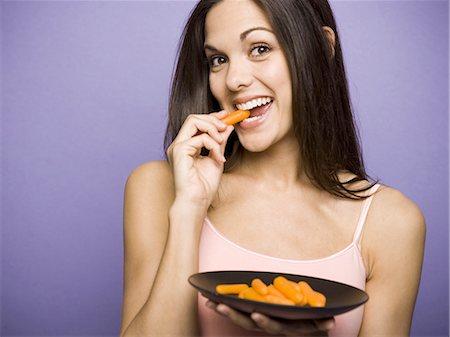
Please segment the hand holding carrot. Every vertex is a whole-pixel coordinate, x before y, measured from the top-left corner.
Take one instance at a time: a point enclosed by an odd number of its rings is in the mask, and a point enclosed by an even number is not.
[[[193,114],[188,116],[173,142],[169,147],[167,151],[167,156],[173,172],[175,185],[176,200],[183,200],[183,203],[187,202],[193,209],[206,210],[210,205],[217,191],[223,171],[223,166],[225,161],[224,154],[226,143],[230,135],[234,128],[228,125],[220,120],[228,115],[226,111],[220,111],[220,112],[208,114]],[[202,149],[206,149],[210,152],[206,157],[201,154]]]
[[[268,285],[256,278],[251,281],[250,287],[246,284],[221,284],[216,287],[216,292],[223,294],[234,294],[241,298],[249,300],[271,303],[281,305],[288,305],[292,306],[299,305],[304,306],[304,305],[324,307],[326,299],[324,295],[314,290],[305,282],[294,282],[289,280],[282,276],[278,276],[273,280],[272,284]],[[217,304],[211,301],[207,301],[207,306],[212,309],[227,317],[237,325],[251,331],[266,331],[264,332],[280,335],[300,335],[304,336],[311,335],[317,336],[320,333],[325,333],[334,327],[334,318],[314,320],[280,320],[255,312],[250,315],[247,315],[232,308],[224,304]]]

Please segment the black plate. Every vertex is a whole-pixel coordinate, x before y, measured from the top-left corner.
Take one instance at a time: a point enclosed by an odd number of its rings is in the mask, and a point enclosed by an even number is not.
[[[323,279],[291,274],[287,274],[267,272],[235,271],[219,271],[215,272],[208,272],[195,274],[189,277],[189,283],[194,287],[205,297],[215,302],[225,304],[233,308],[246,313],[258,312],[269,316],[286,319],[314,319],[330,317],[344,313],[356,308],[368,301],[368,295],[363,291],[354,287],[340,283]],[[326,296],[327,300],[326,306],[322,308],[282,305],[241,299],[233,295],[223,295],[216,293],[215,288],[217,284],[238,283],[245,283],[250,285],[251,281],[255,278],[259,278],[267,284],[272,283],[274,278],[281,275],[292,281],[298,282],[305,281],[314,289],[322,293]]]

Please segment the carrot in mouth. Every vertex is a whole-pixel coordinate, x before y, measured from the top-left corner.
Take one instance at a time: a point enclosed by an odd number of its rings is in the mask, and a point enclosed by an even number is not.
[[[246,110],[237,110],[233,112],[232,112],[220,120],[228,125],[232,125],[238,123],[242,121],[250,116],[250,112]]]

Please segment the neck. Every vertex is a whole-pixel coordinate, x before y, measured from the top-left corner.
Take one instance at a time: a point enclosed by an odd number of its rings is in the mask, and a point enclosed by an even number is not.
[[[261,186],[272,188],[278,190],[287,190],[299,184],[310,184],[309,180],[303,170],[302,167],[299,149],[297,142],[292,142],[289,144],[284,143],[278,146],[274,145],[269,149],[259,153],[245,151],[242,160],[239,170],[240,173],[250,177],[254,181]]]

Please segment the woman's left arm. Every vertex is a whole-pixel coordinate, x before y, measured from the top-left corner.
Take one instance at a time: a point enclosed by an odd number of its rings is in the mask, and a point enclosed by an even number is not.
[[[425,221],[421,211],[415,204],[398,191],[385,186],[374,198],[364,235],[362,243],[363,253],[368,271],[368,280],[365,288],[370,300],[365,305],[364,317],[359,336],[409,336],[412,318],[420,281],[424,251],[425,235]]]

